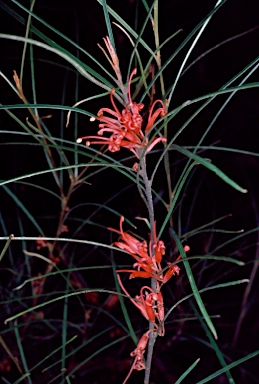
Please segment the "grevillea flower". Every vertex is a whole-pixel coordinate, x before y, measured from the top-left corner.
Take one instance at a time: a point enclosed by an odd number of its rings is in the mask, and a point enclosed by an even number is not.
[[[165,275],[163,274],[163,270],[161,264],[163,255],[165,254],[165,246],[163,241],[157,239],[156,230],[156,223],[154,229],[154,242],[153,247],[150,239],[148,248],[146,241],[142,242],[126,232],[123,231],[122,224],[124,220],[123,215],[120,219],[120,231],[112,228],[107,228],[120,234],[119,241],[114,243],[117,247],[124,250],[132,256],[136,261],[133,265],[133,269],[125,269],[117,270],[117,272],[130,272],[129,280],[130,279],[138,277],[143,278],[155,278],[159,282],[163,284],[167,282],[174,274],[179,274],[180,268],[176,264],[172,264],[168,267]],[[185,250],[187,250],[187,246],[186,245]],[[181,258],[179,257],[177,261]]]
[[[149,321],[153,323],[156,328],[157,328],[156,321],[157,316],[158,316],[154,308],[154,303],[158,300],[157,293],[153,291],[150,287],[146,286],[143,286],[140,291],[140,296],[136,295],[134,299],[132,298],[131,297],[125,288],[122,282],[119,274],[117,272],[118,283],[119,281],[120,286],[124,292],[129,298],[133,304],[137,307],[145,318]]]
[[[91,118],[90,121],[98,120],[100,122],[99,127],[98,136],[87,136],[77,139],[78,144],[82,142],[82,140],[86,140],[86,146],[90,146],[92,144],[103,144],[108,145],[109,152],[117,152],[122,147],[126,148],[133,152],[137,158],[141,157],[139,151],[144,149],[148,152],[159,142],[166,142],[166,139],[162,136],[154,138],[150,143],[145,135],[150,131],[150,130],[159,116],[162,117],[166,114],[166,111],[162,100],[156,100],[153,104],[150,110],[147,124],[144,132],[142,131],[143,119],[139,112],[144,108],[144,104],[133,102],[131,98],[130,84],[133,76],[137,73],[135,68],[130,75],[128,86],[128,97],[129,101],[124,109],[120,112],[115,103],[113,97],[115,90],[111,89],[110,98],[113,109],[107,108],[101,108],[97,114],[97,118]],[[158,108],[153,113],[154,108],[159,102],[162,106]],[[111,136],[107,137],[102,135],[107,134]]]
[[[131,272],[130,279],[135,277],[139,277],[148,278],[153,276],[153,270],[156,269],[153,258],[149,255],[148,251],[148,247],[146,241],[141,242],[137,239],[131,235],[123,231],[122,224],[124,220],[124,216],[121,216],[120,221],[120,231],[112,228],[107,228],[120,234],[119,241],[114,243],[117,247],[124,250],[130,254],[136,261],[133,266],[138,270],[119,270],[116,272]]]
[[[130,356],[135,357],[135,358],[131,368],[127,376],[123,382],[123,384],[125,384],[128,380],[133,370],[143,370],[146,368],[144,359],[144,355],[147,344],[149,339],[149,334],[154,330],[150,329],[152,330],[149,330],[141,337],[135,350],[131,352]]]
[[[136,261],[133,265],[133,269],[127,269],[117,270],[117,279],[122,290],[149,323],[149,330],[141,338],[136,349],[131,354],[135,359],[129,372],[123,383],[126,383],[134,370],[141,370],[146,369],[144,358],[145,349],[149,339],[150,331],[160,336],[164,336],[165,332],[164,321],[165,316],[163,296],[161,290],[162,285],[166,283],[172,276],[180,273],[180,268],[175,263],[169,264],[163,271],[161,263],[166,250],[164,242],[157,238],[156,227],[156,222],[154,223],[153,232],[150,236],[149,247],[146,241],[141,241],[124,231],[122,225],[125,217],[121,216],[120,221],[120,229],[107,228],[121,235],[116,243],[113,244],[125,251],[133,257]],[[155,279],[155,287],[150,287],[145,285],[140,288],[140,294],[133,297],[127,291],[122,282],[120,275],[121,272],[130,272],[130,279],[137,277]],[[184,253],[190,249],[189,246],[184,246]],[[179,256],[176,261],[180,260],[181,256]]]

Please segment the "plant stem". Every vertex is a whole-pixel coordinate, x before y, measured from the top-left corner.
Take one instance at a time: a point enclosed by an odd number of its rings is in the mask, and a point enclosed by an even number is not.
[[[151,237],[151,242],[153,246],[154,243],[154,215],[153,202],[151,188],[152,187],[151,182],[148,178],[146,166],[146,158],[144,153],[144,157],[140,157],[141,175],[143,179],[145,187],[145,194],[149,216],[149,220]]]
[[[153,353],[153,351],[155,343],[157,336],[157,332],[150,332],[148,346],[148,350],[146,362],[145,375],[144,380],[144,384],[149,384],[149,383],[151,368]],[[149,329],[151,329],[154,327],[153,323],[149,322]]]
[[[145,192],[149,216],[150,229],[151,235],[151,249],[153,249],[155,239],[154,234],[155,223],[154,216],[154,211],[152,195],[152,184],[147,175],[146,160],[145,153],[144,156],[140,158],[141,174],[144,182],[145,188]],[[153,352],[154,347],[157,336],[157,332],[150,332],[149,340],[148,345],[148,349],[146,363],[144,382],[144,384],[149,384]],[[156,279],[151,278],[151,287],[156,293],[157,289]],[[151,322],[149,322],[149,329],[154,329],[154,324]]]

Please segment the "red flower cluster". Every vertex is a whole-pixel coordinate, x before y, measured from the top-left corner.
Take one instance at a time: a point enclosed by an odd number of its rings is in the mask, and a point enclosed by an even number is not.
[[[144,355],[150,332],[157,332],[159,336],[164,336],[164,310],[163,297],[161,291],[161,287],[174,275],[180,273],[180,268],[174,263],[168,265],[163,271],[161,264],[163,255],[165,254],[165,246],[163,241],[157,239],[156,228],[154,224],[153,243],[150,239],[149,246],[146,241],[141,242],[131,235],[123,231],[122,224],[125,218],[121,216],[120,223],[120,230],[108,228],[120,234],[120,239],[113,244],[130,254],[136,261],[133,265],[133,269],[127,269],[117,270],[118,281],[123,292],[128,296],[131,301],[140,311],[145,318],[154,325],[154,329],[150,330],[143,335],[139,341],[138,345],[131,355],[135,357],[134,361],[129,373],[123,383],[125,384],[134,369],[139,370],[145,369]],[[150,287],[145,285],[140,290],[140,294],[132,298],[125,288],[122,282],[119,273],[121,272],[130,272],[130,279],[137,277],[144,278],[152,278],[156,280],[156,292]],[[185,245],[184,250],[186,253],[190,248]],[[175,260],[177,261],[182,257],[180,256]]]
[[[129,234],[123,231],[122,224],[124,220],[123,215],[120,220],[120,231],[110,228],[121,235],[121,241],[115,242],[114,244],[121,249],[122,249],[129,253],[136,261],[132,266],[137,270],[119,270],[116,272],[130,272],[130,279],[137,277],[146,278],[155,278],[160,285],[164,284],[174,275],[179,274],[180,268],[174,263],[169,265],[166,269],[165,275],[161,265],[162,257],[165,253],[165,246],[163,241],[157,240],[156,229],[155,225],[154,232],[154,246],[150,240],[148,248],[146,241],[141,242],[137,239]],[[184,250],[188,252],[189,248],[187,245]],[[180,255],[176,261],[178,261],[181,257]]]
[[[148,138],[146,136],[154,124],[156,119],[165,115],[166,111],[163,102],[160,100],[156,100],[153,104],[150,110],[147,124],[144,133],[142,130],[143,119],[139,112],[144,108],[144,104],[140,103],[132,102],[130,88],[131,79],[136,73],[136,69],[134,69],[130,77],[128,84],[128,95],[129,103],[127,103],[125,108],[120,112],[115,103],[113,97],[115,91],[113,88],[110,94],[111,103],[114,109],[106,108],[101,108],[97,114],[97,118],[90,118],[91,121],[100,120],[98,136],[87,136],[77,139],[78,144],[82,142],[82,140],[86,140],[86,145],[89,146],[92,144],[107,144],[110,152],[117,152],[122,147],[126,148],[133,152],[138,159],[140,157],[139,150],[146,149],[148,153],[158,142],[164,142],[167,140],[163,137],[157,137],[152,140],[152,142],[148,142]],[[154,111],[154,107],[159,102],[162,106]],[[104,132],[105,133],[111,134],[110,137],[103,137]],[[105,115],[107,113],[112,116]]]

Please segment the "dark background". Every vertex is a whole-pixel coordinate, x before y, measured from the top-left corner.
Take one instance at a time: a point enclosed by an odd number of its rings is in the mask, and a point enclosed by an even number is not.
[[[179,80],[171,106],[176,108],[183,102],[218,89],[258,56],[259,27],[258,18],[258,1],[228,0],[213,17],[192,53],[187,64],[207,50],[235,36],[241,35],[222,45],[197,62]],[[241,230],[249,231],[259,226],[258,207],[258,156],[212,150],[202,153],[234,180],[249,191],[247,195],[241,194],[225,184],[213,174],[200,167],[194,173],[173,218],[176,224],[181,209],[181,225],[178,231],[186,232],[222,216],[232,214],[220,227],[226,230]],[[204,332],[198,322],[169,324],[164,340],[158,340],[154,357],[153,382],[157,384],[161,382],[174,383],[184,370],[200,356],[200,364],[184,383],[195,383],[220,368],[214,352],[206,346]],[[229,363],[258,349],[258,279],[255,279],[249,298],[245,317],[237,344],[233,347],[232,342],[245,288],[243,284],[202,297],[212,314],[220,314],[221,318],[215,322],[219,335],[218,344]],[[102,7],[95,1],[47,1],[37,0],[33,10],[37,15],[71,39],[75,41],[109,69],[107,61],[98,46],[107,32]],[[79,75],[62,58],[35,46],[35,72],[38,103],[58,104],[70,106],[77,101],[92,95],[100,90],[86,79]],[[258,153],[258,89],[249,89],[237,93],[220,116],[204,141],[204,145],[215,143],[220,146]],[[127,180],[108,171],[91,179],[95,189],[81,188],[71,201],[71,205],[75,206],[81,202],[103,203],[111,198],[110,206],[133,220],[135,216],[145,216],[145,209],[133,186],[127,188]],[[162,49],[162,62],[166,60],[190,32],[213,8],[215,1],[173,1],[159,2],[159,25],[161,42],[177,30],[183,30]],[[217,265],[200,273],[198,264],[193,268],[199,276],[198,286],[202,287],[210,285],[211,281],[223,282],[250,277],[256,254],[257,230],[220,250],[220,255],[229,255],[243,260],[246,264],[242,269]],[[81,370],[74,383],[105,383],[109,374],[111,384],[122,382],[130,362],[127,356],[132,349],[131,340],[124,346],[110,348]],[[1,145],[1,179],[5,180],[15,176],[46,168],[46,163],[37,148],[11,145]],[[46,235],[54,237],[56,223],[60,208],[53,200],[37,191],[33,193],[27,187],[16,185],[9,187],[40,220]],[[194,120],[177,140],[177,144],[185,146],[195,145],[227,96],[220,96]],[[0,1],[0,32],[24,37],[27,14],[11,1]],[[19,73],[23,43],[0,39],[1,70],[10,80],[14,69]],[[107,3],[138,32],[146,15],[142,2],[134,0],[112,1]],[[204,254],[220,246],[221,242],[231,239],[231,235],[204,233],[188,241],[193,255]],[[8,233],[21,234],[17,217],[17,208],[9,195],[0,190],[1,212]],[[258,383],[257,373],[258,357],[233,370],[233,375],[237,384]],[[64,129],[66,113],[52,110],[52,118],[47,122],[48,128],[55,137],[63,130],[65,139],[75,140],[73,119],[68,129]],[[131,47],[127,38],[118,28],[113,27],[114,35],[122,73],[126,77]],[[91,60],[37,21],[33,19],[33,25],[93,68],[98,69]],[[164,71],[165,83],[169,86],[174,79],[190,43]],[[0,82],[0,103],[7,105],[21,102],[1,77]],[[110,239],[107,230],[88,229],[80,233],[80,237],[109,243]],[[169,135],[174,133],[197,107],[195,103],[181,112],[170,124]],[[111,277],[104,274],[97,277],[84,276],[89,286],[102,284],[108,288],[113,284]],[[110,106],[109,97],[83,104],[87,111],[96,114],[101,107]],[[183,157],[173,153],[171,157],[173,180],[177,180],[183,166]],[[32,100],[29,59],[27,55],[23,85],[27,99]],[[0,130],[17,130],[17,125],[1,110],[0,115]],[[88,117],[78,115],[79,135],[87,135],[90,129]],[[95,217],[105,226],[118,227],[118,219],[105,214]],[[156,190],[167,200],[163,171],[161,170],[155,183]],[[24,227],[27,235],[39,236],[36,230],[24,216]],[[79,265],[89,262],[88,256],[78,261],[87,252],[81,249],[74,261]],[[153,47],[153,35],[149,25],[143,37]],[[155,209],[159,226],[165,213],[158,204]],[[135,383],[141,382],[142,373],[134,373],[130,382]],[[178,290],[184,292],[189,289],[182,276]],[[24,121],[28,114],[24,108],[15,112]],[[11,141],[10,136],[1,134],[0,140],[1,144]],[[193,313],[192,307],[187,305],[176,314],[180,317],[181,311]],[[258,81],[258,70],[248,79],[249,83]],[[220,375],[213,383],[226,383],[226,376]],[[6,274],[3,278],[4,295],[9,283]],[[111,200],[119,189],[126,188],[119,198]],[[108,257],[102,254],[98,262],[108,263]],[[165,242],[170,248],[170,237],[165,230]],[[52,189],[51,179],[45,179],[44,184]],[[138,329],[138,315],[135,314],[134,329]],[[41,383],[40,372],[32,383]],[[143,61],[149,59],[147,53],[143,50]],[[78,95],[75,94],[75,82],[78,81]],[[106,319],[96,325],[101,329]],[[145,237],[145,226],[139,226]],[[28,8],[30,3],[24,0],[23,5]],[[81,210],[82,217],[90,211]],[[160,97],[158,83],[156,97]],[[48,110],[42,110],[42,114],[50,114]],[[41,267],[34,265],[35,273]],[[50,347],[44,344],[42,351]],[[45,383],[52,377],[43,378]],[[35,339],[30,345],[35,348]],[[176,254],[171,250],[171,258]],[[39,352],[38,360],[43,358]],[[10,7],[7,13],[5,5]]]

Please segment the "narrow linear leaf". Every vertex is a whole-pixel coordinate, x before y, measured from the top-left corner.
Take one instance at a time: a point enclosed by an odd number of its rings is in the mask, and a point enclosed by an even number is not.
[[[223,355],[215,340],[213,338],[207,326],[202,318],[199,313],[195,306],[191,300],[191,306],[194,311],[195,314],[199,320],[210,342],[211,346],[214,350],[217,357],[220,363],[223,368],[227,367],[227,364]],[[228,379],[229,384],[235,384],[235,382],[231,374],[230,370],[226,370],[226,375]]]
[[[132,323],[126,307],[124,302],[124,298],[122,295],[119,295],[119,299],[121,307],[124,317],[126,323],[128,327],[129,332],[132,339],[137,346],[138,343],[138,339],[136,335],[132,326]],[[120,293],[121,294],[121,288],[120,288],[116,274],[116,267],[114,259],[113,253],[111,250],[111,257],[112,267],[115,283],[116,291]]]
[[[93,114],[82,109],[77,108],[73,107],[59,105],[41,104],[14,104],[10,105],[0,105],[0,109],[8,110],[11,109],[22,109],[35,108],[39,109],[42,108],[46,109],[63,110],[61,111],[65,110],[72,111],[80,113],[89,117],[94,117],[94,114]]]
[[[174,196],[169,208],[167,214],[161,227],[158,236],[158,238],[160,238],[165,227],[168,222],[169,221],[181,191],[189,175],[193,168],[197,163],[198,162],[193,162],[186,171],[184,171],[182,176],[179,179],[178,184],[175,188]]]
[[[0,343],[3,348],[16,367],[19,373],[22,374],[23,372],[20,366],[19,362],[15,356],[14,356],[12,352],[8,346],[5,342],[2,336],[0,334]]]
[[[200,359],[199,357],[187,370],[183,373],[175,383],[176,384],[180,384],[183,380],[196,366],[199,363]]]
[[[190,55],[197,43],[203,33],[213,15],[212,13],[211,16],[206,19],[201,28],[190,47],[182,62],[181,66],[178,72],[175,80],[171,89],[167,100],[169,105],[171,100],[177,83],[180,77],[184,67]],[[222,0],[218,0],[214,8],[217,9],[217,8],[222,2]]]
[[[113,86],[108,86],[106,85],[107,81],[100,82],[100,81],[95,78],[91,75],[89,73],[86,69],[84,64],[82,63],[76,58],[64,49],[60,49],[54,48],[51,46],[36,40],[29,38],[25,38],[20,36],[8,34],[0,34],[0,38],[17,41],[26,42],[30,44],[32,44],[54,53],[61,57],[71,64],[78,72],[90,81],[94,83],[102,88],[108,90],[109,92],[112,87]],[[115,94],[115,97],[119,96]]]
[[[10,244],[10,243],[14,236],[15,235],[11,234],[8,239],[2,251],[1,250],[0,259],[0,263],[2,259]]]
[[[241,234],[224,242],[223,242],[212,250],[211,249],[211,253],[215,253],[216,252],[220,249],[221,249],[229,244],[230,244],[234,241],[236,241],[255,232],[258,232],[259,228],[259,226],[256,227],[248,231],[244,232]]]
[[[243,280],[232,281],[227,283],[223,283],[215,285],[201,289],[199,292],[202,293],[212,290],[220,288],[223,288],[232,286],[245,283],[249,283],[249,279],[241,279]],[[165,316],[164,320],[165,322],[167,318],[176,307],[183,302],[193,297],[194,295],[193,293],[184,297],[177,302],[170,308]],[[215,317],[214,315],[213,317]]]
[[[30,373],[36,368],[42,364],[45,361],[54,355],[58,352],[63,348],[63,344],[55,349],[36,364],[31,368],[29,369]],[[74,341],[78,336],[78,335],[73,336],[73,337],[66,341],[65,346],[66,346],[70,343]],[[28,373],[27,373],[20,378],[21,379],[25,379],[23,378],[27,377]],[[15,384],[17,382],[13,383]]]
[[[2,186],[7,193],[15,202],[20,209],[25,213],[28,218],[33,224],[37,230],[40,234],[43,234],[44,232],[38,223],[33,216],[28,210],[18,197],[7,187],[8,186],[3,185]],[[14,238],[13,236],[12,239]]]
[[[202,384],[206,383],[223,373],[230,369],[235,367],[248,360],[258,355],[259,355],[259,350],[256,351],[234,362],[219,370],[202,380],[197,383],[198,384]]]
[[[64,299],[68,297],[74,296],[91,292],[107,293],[114,294],[122,295],[127,298],[129,298],[127,296],[111,290],[101,289],[85,289],[87,290],[83,290],[74,292],[64,295],[55,298],[48,301],[29,308],[17,314],[10,317],[4,321],[5,324],[25,314],[33,311],[37,309],[45,306],[57,301]]]
[[[29,381],[29,379],[30,373],[27,373],[21,377],[16,381],[12,384],[18,384],[24,380],[24,378],[28,378]],[[31,381],[30,382],[31,384]]]
[[[160,75],[176,56],[186,45],[199,29],[202,28],[203,24],[206,23],[206,20],[211,17],[214,13],[218,11],[218,9],[228,0],[224,0],[216,7],[198,24],[195,27],[188,35],[172,54],[165,62],[161,68],[157,71],[154,77],[150,83],[149,82],[149,86],[147,89],[143,94],[140,100],[140,102],[142,102],[146,96],[152,86]],[[171,86],[170,89],[166,92],[165,96],[167,99],[169,93],[171,89]],[[99,1],[101,0],[96,0]]]
[[[201,297],[198,289],[188,260],[186,260],[186,255],[185,253],[181,242],[175,231],[170,226],[169,231],[175,241],[179,251],[182,257],[184,265],[194,296],[200,310],[210,330],[215,338],[216,339],[217,339],[217,335],[216,330],[205,307]]]
[[[71,44],[80,51],[89,57],[95,63],[105,72],[110,75],[108,71],[104,68],[98,60],[93,57],[90,53],[86,51],[74,41],[49,24],[34,13],[15,0],[11,1],[26,12],[30,16],[39,22],[53,32]],[[68,51],[63,48],[32,25],[31,25],[30,29],[32,33],[33,33],[39,37],[44,41],[55,48],[62,50],[75,58],[76,60],[80,61],[78,58],[74,56]],[[18,21],[24,25],[25,25],[26,20],[17,13],[12,9],[5,4],[0,1],[0,6],[8,13]],[[91,74],[103,82],[105,80],[100,74],[84,63],[82,61],[81,63],[87,70]]]
[[[216,173],[217,176],[219,177],[228,184],[235,189],[243,193],[247,193],[248,191],[240,186],[234,181],[231,179],[223,172],[217,167],[209,162],[209,161],[203,158],[198,155],[193,153],[186,149],[175,144],[172,144],[171,148],[174,149],[192,159],[193,159],[201,164],[210,170]]]
[[[102,337],[107,333],[111,331],[114,327],[112,326],[110,326],[99,332],[91,337],[90,337],[85,341],[84,342],[79,344],[79,346],[72,348],[74,349],[65,356],[68,358],[75,355],[76,354],[80,351],[84,350],[85,347],[90,344]],[[63,360],[59,359],[55,361],[48,366],[43,369],[43,372],[47,371],[51,369],[57,365],[61,363],[61,361]],[[125,338],[128,336],[124,336]]]
[[[17,322],[15,322],[14,331],[18,348],[20,356],[23,366],[24,370],[27,375],[28,381],[29,384],[32,384],[32,379],[31,381],[30,375],[28,371],[28,367],[26,357],[24,352],[24,348],[23,347],[22,342],[17,325]]]
[[[44,170],[40,171],[34,172],[30,174],[19,176],[12,179],[7,180],[3,181],[0,181],[0,186],[3,186],[10,183],[22,180],[23,179],[39,175],[48,174],[46,173],[51,173],[54,171],[58,171],[66,169],[71,169],[83,167],[100,167],[100,166],[113,168],[120,171],[117,165],[102,163],[100,163],[96,164],[88,162],[90,163],[72,164],[68,166],[63,166]],[[127,171],[127,167],[122,167],[120,168],[125,168]]]
[[[259,155],[259,153],[255,152],[254,152],[243,150],[238,149],[234,148],[223,147],[211,145],[212,146],[199,146],[199,149],[204,150],[214,150],[221,151],[230,152],[252,156],[254,156],[258,157]],[[194,149],[197,147],[191,146],[189,147],[185,147],[190,149]]]
[[[130,25],[126,23],[124,19],[119,16],[110,6],[107,6],[107,9],[110,14],[114,17],[114,19],[118,21],[118,23],[122,25],[133,37],[137,39],[138,37],[138,33],[135,32],[134,29],[129,26]],[[149,47],[143,39],[141,39],[139,40],[142,46],[156,59],[156,58],[153,51],[151,47]],[[102,0],[97,0],[98,3],[102,5]]]
[[[125,340],[128,336],[127,334],[127,336],[123,336],[111,342],[106,344],[102,347],[93,352],[92,354],[75,366],[75,368],[70,371],[67,376],[68,377],[69,377],[73,376],[76,371],[77,371],[89,361],[94,357],[96,356],[105,350],[120,342]]]
[[[216,49],[217,49],[223,45],[233,41],[233,40],[238,39],[243,36],[250,33],[255,31],[259,26],[257,26],[255,27],[250,29],[233,36],[229,38],[225,39],[219,43],[205,51],[201,54],[188,65],[184,70],[181,75],[182,76],[194,65],[199,61],[205,57],[207,55]]]
[[[233,258],[226,256],[219,256],[207,254],[205,255],[203,255],[191,256],[186,259],[191,260],[196,260],[194,259],[206,260],[216,260],[221,261],[228,262],[236,264],[240,266],[244,266],[245,264],[243,261],[237,260]],[[180,261],[181,263],[181,260]]]
[[[102,0],[102,4],[105,18],[105,20],[108,32],[109,38],[113,47],[115,51],[116,52],[114,39],[112,30],[111,25],[109,14],[106,2],[106,0]]]
[[[2,376],[2,379],[5,384],[13,384],[11,382],[6,379]]]

